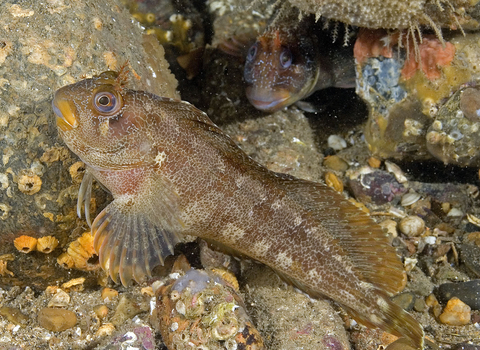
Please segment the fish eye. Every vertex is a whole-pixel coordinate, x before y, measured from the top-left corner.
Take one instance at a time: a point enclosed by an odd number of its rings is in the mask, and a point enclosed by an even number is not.
[[[123,103],[122,99],[119,93],[115,91],[100,91],[95,94],[93,104],[96,110],[100,113],[107,116],[116,114],[121,108]]]
[[[253,44],[248,51],[247,58],[249,60],[253,60],[255,58],[257,51],[257,43]]]
[[[289,68],[292,62],[292,55],[291,51],[287,48],[284,48],[281,53],[280,56],[280,63],[283,68]]]

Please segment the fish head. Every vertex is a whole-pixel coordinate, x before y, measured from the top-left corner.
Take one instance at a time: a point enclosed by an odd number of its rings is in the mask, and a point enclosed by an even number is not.
[[[60,88],[55,94],[52,104],[59,133],[66,145],[87,164],[94,168],[112,170],[135,168],[145,162],[152,154],[156,154],[149,124],[149,118],[152,119],[154,99],[159,97],[140,91],[136,91],[125,89],[119,79],[119,73],[108,71],[97,76]]]
[[[319,63],[317,57],[317,50],[314,37],[310,36],[296,35],[283,30],[275,29],[266,32],[251,46],[247,54],[244,72],[244,78],[247,84],[246,93],[247,97],[253,106],[260,110],[267,112],[275,112],[304,98],[310,94],[315,86],[318,76]]]

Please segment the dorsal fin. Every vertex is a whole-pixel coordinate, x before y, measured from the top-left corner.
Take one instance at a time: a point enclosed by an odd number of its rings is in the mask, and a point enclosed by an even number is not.
[[[288,196],[300,204],[312,214],[338,241],[354,264],[358,272],[369,282],[388,293],[395,294],[402,290],[405,284],[405,276],[403,266],[394,249],[389,243],[386,235],[381,227],[372,220],[370,216],[360,210],[334,190],[325,185],[295,178],[282,174],[278,174],[277,181],[282,182],[281,186],[286,190]]]

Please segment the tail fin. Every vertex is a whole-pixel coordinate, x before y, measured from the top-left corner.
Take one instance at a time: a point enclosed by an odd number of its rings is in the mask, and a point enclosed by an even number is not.
[[[387,294],[377,289],[368,295],[364,301],[365,305],[370,306],[370,313],[360,313],[350,309],[349,310],[351,314],[356,320],[365,325],[371,327],[377,327],[387,332],[400,337],[404,337],[407,342],[415,349],[423,349],[424,345],[424,332],[421,325],[407,312],[402,308],[391,301]]]

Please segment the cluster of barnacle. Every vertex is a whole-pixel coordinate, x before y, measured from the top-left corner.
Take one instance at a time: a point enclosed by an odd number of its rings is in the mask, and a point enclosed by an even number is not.
[[[165,343],[169,349],[203,348],[214,349],[263,349],[263,341],[260,335],[246,314],[244,303],[233,286],[238,284],[232,275],[222,273],[231,283],[226,282],[218,273],[210,271],[191,269],[185,269],[170,274],[170,280],[159,286],[154,285],[157,300],[156,313],[157,323]]]
[[[93,257],[95,253],[93,242],[94,237],[90,232],[86,232],[76,240],[70,243],[68,247],[66,252],[61,254],[57,259],[57,263],[61,266],[67,269],[74,268],[81,270],[91,271],[96,269],[100,266],[97,264],[90,264],[89,259]]]
[[[23,253],[29,253],[33,251],[37,251],[46,254],[50,253],[57,247],[59,243],[58,239],[52,236],[45,236],[38,239],[34,237],[26,235],[18,236],[14,241],[14,245],[17,250]]]

